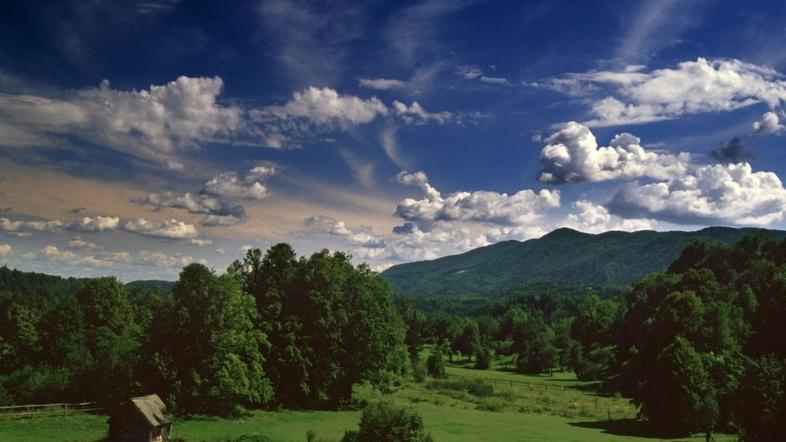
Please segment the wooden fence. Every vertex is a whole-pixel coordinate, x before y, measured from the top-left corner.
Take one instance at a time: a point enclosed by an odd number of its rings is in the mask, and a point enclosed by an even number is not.
[[[5,419],[14,419],[32,417],[61,416],[79,413],[95,413],[105,411],[106,407],[102,404],[97,402],[85,402],[81,403],[65,403],[43,404],[20,405],[14,406],[4,406],[0,407],[0,420]]]
[[[449,374],[448,378],[459,378],[465,380],[483,380],[495,386],[505,386],[527,388],[530,390],[550,390],[548,389],[563,391],[567,391],[569,387],[565,386],[534,382],[515,380],[506,380],[495,378],[489,378],[477,376],[469,376],[453,374]]]

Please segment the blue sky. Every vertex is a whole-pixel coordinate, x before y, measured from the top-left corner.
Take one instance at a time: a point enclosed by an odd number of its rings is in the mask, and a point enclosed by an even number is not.
[[[509,239],[525,240],[563,226],[594,233],[612,230],[690,230],[712,225],[784,228],[786,156],[782,147],[786,130],[786,3],[749,1],[537,2],[472,1],[358,2],[240,1],[160,1],[55,1],[5,2],[0,14],[0,262],[22,269],[81,276],[113,274],[125,279],[175,278],[183,264],[198,260],[221,271],[247,248],[290,242],[302,254],[325,248],[346,251],[376,269],[413,260],[430,259]]]

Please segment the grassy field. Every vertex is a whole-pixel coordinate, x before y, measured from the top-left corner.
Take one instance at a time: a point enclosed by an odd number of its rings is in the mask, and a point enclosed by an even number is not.
[[[636,411],[625,398],[600,396],[592,393],[591,385],[577,381],[570,373],[558,373],[551,376],[528,376],[500,370],[475,370],[456,364],[449,367],[450,380],[446,382],[431,382],[424,384],[407,383],[386,398],[414,408],[423,418],[427,428],[437,441],[562,441],[647,441],[660,440],[703,441],[703,437],[665,439],[650,433],[635,419]],[[310,430],[315,432],[319,440],[338,441],[347,429],[356,429],[361,412],[353,411],[330,412],[322,411],[285,411],[280,412],[255,412],[241,419],[190,419],[177,421],[173,428],[173,436],[185,441],[225,442],[243,436],[261,435],[273,441],[306,441],[306,433]],[[0,441],[67,441],[96,442],[106,436],[106,416],[76,415],[76,416],[0,421]],[[456,387],[458,379],[486,378],[494,390],[492,394],[475,395]],[[363,389],[357,394],[369,401],[382,396],[369,389]],[[736,438],[721,436],[718,441],[730,442]]]
[[[525,414],[514,412],[497,412],[462,409],[425,403],[412,405],[422,416],[429,431],[437,441],[516,441],[527,442],[531,441],[558,442],[644,441],[663,440],[653,436],[633,436],[637,429],[622,422],[611,426],[600,425],[596,422],[570,419],[544,414]],[[283,412],[258,412],[247,418],[235,420],[189,420],[176,423],[173,429],[173,436],[189,441],[221,442],[231,440],[244,435],[264,435],[272,441],[293,442],[304,442],[307,431],[314,430],[320,439],[339,440],[346,429],[356,428],[360,412],[315,412],[287,411]],[[92,442],[101,440],[106,434],[105,416],[74,416],[74,417],[42,418],[0,423],[0,440],[25,442],[52,441],[69,441]],[[672,439],[682,441],[703,441],[702,437]],[[728,437],[717,440],[731,442],[734,438]]]

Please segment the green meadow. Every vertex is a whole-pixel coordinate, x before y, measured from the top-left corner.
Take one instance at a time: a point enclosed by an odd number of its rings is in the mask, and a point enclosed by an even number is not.
[[[421,415],[428,430],[436,441],[552,441],[556,442],[583,441],[651,441],[656,440],[703,441],[703,434],[689,438],[669,438],[650,431],[636,419],[636,410],[626,398],[595,394],[593,384],[577,381],[571,373],[562,372],[551,375],[528,376],[502,370],[475,370],[456,363],[448,367],[449,379],[422,383],[406,382],[386,396],[369,388],[356,390],[360,400],[372,401],[384,398],[411,407]],[[230,419],[193,417],[176,421],[173,430],[174,440],[191,441],[229,442],[238,440],[305,441],[308,431],[314,432],[318,441],[339,441],[346,430],[356,429],[361,411],[304,411],[288,410],[277,412],[252,412],[242,418]],[[98,442],[106,436],[106,416],[86,415],[37,418],[0,421],[0,441],[73,441]],[[462,385],[474,383],[476,378],[483,378],[482,384],[491,386],[493,393],[474,394],[462,389]],[[735,437],[718,435],[716,441],[733,441]]]

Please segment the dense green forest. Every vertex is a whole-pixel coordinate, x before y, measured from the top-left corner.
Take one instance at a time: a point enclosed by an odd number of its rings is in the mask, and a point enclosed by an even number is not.
[[[730,432],[740,434],[745,441],[781,441],[786,435],[786,345],[783,338],[786,327],[786,240],[776,240],[765,234],[750,235],[733,246],[711,241],[690,243],[666,271],[651,274],[626,291],[607,294],[580,287],[557,294],[549,291],[554,286],[544,285],[544,294],[529,294],[477,304],[473,313],[455,314],[433,306],[443,305],[438,301],[425,302],[413,297],[400,298],[400,306],[407,329],[406,341],[412,352],[425,342],[434,343],[449,359],[458,354],[475,358],[477,368],[487,368],[490,354],[513,357],[514,369],[522,373],[545,373],[566,368],[573,370],[581,380],[601,380],[604,390],[629,396],[652,425],[682,435],[694,432]]]
[[[588,234],[565,228],[556,230],[542,237],[525,241],[505,241],[457,255],[426,261],[397,265],[383,272],[382,276],[391,283],[396,294],[414,294],[420,296],[426,294],[476,294],[491,295],[504,293],[522,286],[537,283],[566,282],[596,286],[624,288],[653,272],[665,270],[677,258],[684,247],[695,241],[734,244],[744,237],[761,230],[746,228],[709,227],[695,232],[676,231],[670,232],[640,231],[636,232],[611,231],[600,234]],[[781,239],[786,237],[786,231],[766,231],[774,238]]]
[[[279,244],[264,254],[254,249],[220,275],[197,263],[185,267],[171,291],[159,291],[156,284],[127,288],[114,278],[67,279],[0,269],[0,404],[19,404],[67,401],[108,401],[150,391],[158,392],[175,411],[230,414],[246,407],[291,407],[336,408],[350,397],[352,385],[365,380],[381,386],[401,369],[403,327],[395,310],[389,286],[365,266],[353,267],[347,254],[322,252],[299,258],[287,244]]]
[[[445,376],[445,361],[469,358],[472,366],[482,370],[506,360],[509,369],[528,374],[573,370],[581,380],[598,380],[602,392],[628,396],[650,423],[675,434],[732,432],[746,441],[781,440],[786,433],[786,298],[786,242],[760,232],[731,245],[717,241],[689,243],[666,270],[650,274],[626,289],[562,282],[536,282],[508,290],[500,297],[393,296],[389,284],[364,265],[353,267],[347,254],[323,252],[299,258],[287,244],[278,244],[267,251],[251,250],[220,275],[197,263],[185,267],[173,287],[159,282],[124,285],[112,278],[67,279],[0,268],[0,403],[15,404],[55,401],[109,400],[154,390],[181,413],[234,414],[246,408],[305,408],[336,409],[352,406],[353,387],[366,382],[384,393],[407,376],[416,382]],[[414,426],[420,425],[415,417],[406,418]]]

